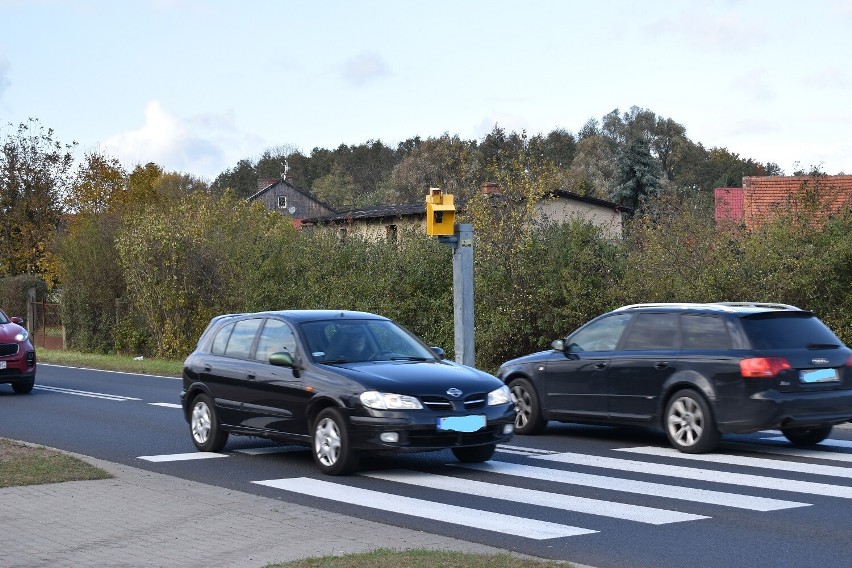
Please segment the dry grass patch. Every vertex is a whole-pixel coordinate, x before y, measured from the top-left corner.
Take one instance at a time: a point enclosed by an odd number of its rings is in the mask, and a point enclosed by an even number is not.
[[[565,562],[540,560],[532,558],[515,556],[508,554],[475,554],[447,551],[425,550],[414,550],[398,551],[386,549],[380,549],[372,552],[339,556],[316,557],[279,564],[270,565],[265,568],[433,568],[439,566],[443,568],[570,568],[572,564]]]

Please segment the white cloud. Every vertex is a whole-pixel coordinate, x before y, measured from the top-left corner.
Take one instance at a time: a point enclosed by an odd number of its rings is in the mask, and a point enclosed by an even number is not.
[[[176,116],[163,109],[158,101],[151,101],[145,107],[145,124],[138,130],[116,134],[102,141],[101,146],[103,150],[114,155],[128,167],[153,162],[170,171],[184,172],[212,178],[263,145],[260,139],[240,133],[235,126],[233,113],[196,115],[186,118]]]
[[[375,53],[362,53],[345,61],[342,65],[342,74],[345,81],[355,87],[361,87],[382,77],[390,74],[389,68],[381,56]]]

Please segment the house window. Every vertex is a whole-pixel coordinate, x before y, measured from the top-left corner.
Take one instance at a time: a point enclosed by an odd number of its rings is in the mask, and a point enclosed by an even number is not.
[[[385,230],[386,238],[387,242],[392,243],[397,243],[397,225],[392,225],[385,226]]]
[[[287,207],[287,196],[283,195],[281,195],[277,197],[277,207],[282,209]]]

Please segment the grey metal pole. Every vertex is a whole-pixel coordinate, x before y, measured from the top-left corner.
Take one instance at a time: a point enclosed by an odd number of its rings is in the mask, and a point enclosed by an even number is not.
[[[454,229],[457,240],[453,249],[453,267],[455,360],[459,363],[469,366],[475,366],[474,337],[474,283],[473,260],[473,224],[457,224]]]

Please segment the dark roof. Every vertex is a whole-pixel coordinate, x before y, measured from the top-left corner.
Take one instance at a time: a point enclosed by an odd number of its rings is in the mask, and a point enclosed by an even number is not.
[[[360,219],[374,219],[395,218],[413,215],[426,215],[425,198],[423,202],[395,205],[379,205],[332,214],[302,219],[302,223],[308,224],[331,223],[338,221],[346,221]],[[550,195],[591,204],[622,212],[632,213],[632,209],[615,203],[592,197],[578,195],[568,191],[558,190]],[[463,207],[465,202],[461,200],[457,202],[459,207]]]

